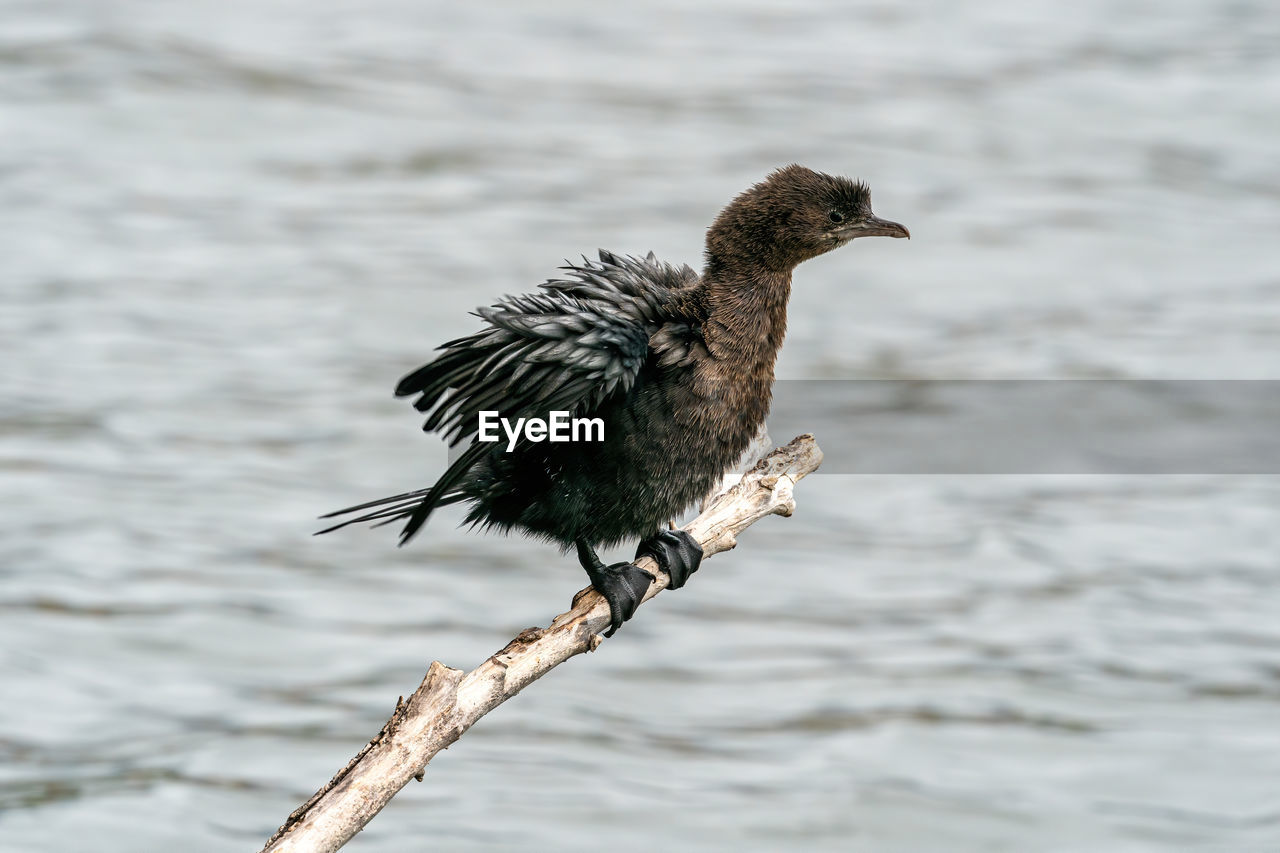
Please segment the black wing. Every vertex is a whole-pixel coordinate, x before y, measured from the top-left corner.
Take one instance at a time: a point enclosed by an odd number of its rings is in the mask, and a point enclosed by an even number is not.
[[[476,440],[480,411],[494,411],[511,420],[561,411],[579,415],[594,410],[611,395],[627,393],[651,353],[650,341],[667,323],[688,324],[671,313],[672,288],[696,282],[696,275],[687,267],[677,270],[652,259],[620,258],[602,250],[600,262],[568,267],[570,278],[545,283],[543,292],[507,298],[476,313],[488,324],[482,331],[443,344],[439,358],[405,376],[396,387],[397,396],[420,395],[414,406],[427,415],[423,430],[442,434],[452,447],[469,440],[467,449],[430,488],[378,500],[325,515],[331,517],[373,509],[320,532],[366,521],[385,523],[407,518],[400,544],[412,537],[436,508],[465,498],[459,487],[472,467],[493,445]]]

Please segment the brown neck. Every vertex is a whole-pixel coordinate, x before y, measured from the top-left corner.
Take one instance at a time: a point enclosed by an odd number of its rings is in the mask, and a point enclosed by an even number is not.
[[[791,270],[775,271],[759,267],[714,264],[709,261],[703,280],[709,311],[703,330],[708,349],[716,359],[752,372],[758,378],[772,382],[774,360],[785,336],[791,281]]]

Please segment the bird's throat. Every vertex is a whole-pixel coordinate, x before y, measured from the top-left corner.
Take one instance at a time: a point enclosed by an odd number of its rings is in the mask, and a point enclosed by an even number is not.
[[[771,383],[774,363],[785,336],[791,283],[791,273],[776,273],[758,269],[749,274],[704,278],[710,310],[704,333],[708,349],[718,362],[757,374],[763,370]]]

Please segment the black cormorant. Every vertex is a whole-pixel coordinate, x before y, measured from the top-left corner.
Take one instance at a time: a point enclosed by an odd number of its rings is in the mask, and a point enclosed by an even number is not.
[[[466,448],[432,487],[355,506],[325,517],[361,513],[327,530],[355,523],[405,521],[401,544],[418,532],[436,506],[468,502],[468,522],[543,538],[575,550],[593,585],[610,603],[612,634],[634,611],[653,577],[630,562],[604,566],[593,549],[639,537],[637,556],[652,555],[678,589],[698,567],[702,549],[686,532],[665,527],[707,493],[751,443],[769,411],[776,356],[784,337],[792,271],[800,263],[864,236],[909,237],[906,227],[874,216],[866,184],[793,165],[778,170],[734,199],[709,227],[703,274],[655,260],[599,252],[599,260],[564,267],[566,276],[544,283],[540,292],[506,298],[477,312],[486,323],[480,332],[445,343],[438,358],[404,377],[396,388],[397,396],[418,396],[414,407],[428,415],[424,428]],[[539,442],[522,435],[515,443],[478,441],[480,412],[494,412],[512,422],[558,411],[604,421],[603,441]]]

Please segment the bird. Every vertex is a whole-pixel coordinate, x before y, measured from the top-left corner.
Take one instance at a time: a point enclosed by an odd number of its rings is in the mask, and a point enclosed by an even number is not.
[[[344,519],[319,534],[357,523],[403,523],[399,544],[410,541],[437,507],[467,503],[465,524],[505,532],[514,531],[571,549],[610,609],[609,637],[630,619],[655,576],[630,561],[604,565],[595,550],[638,538],[636,560],[649,555],[669,577],[669,588],[680,588],[698,568],[703,551],[691,534],[668,527],[718,483],[761,430],[771,404],[775,361],[785,335],[792,274],[797,265],[865,236],[910,237],[907,227],[875,216],[866,183],[793,164],[778,169],[731,200],[706,232],[702,274],[658,260],[598,250],[598,259],[566,264],[536,292],[506,297],[473,313],[484,322],[480,331],[441,344],[436,358],[402,377],[395,389],[397,397],[416,397],[415,408],[427,416],[423,428],[464,449],[432,486],[356,505],[321,517]],[[590,441],[543,441],[529,430],[506,441],[483,440],[482,413],[495,413],[513,423],[558,412],[603,422]]]

